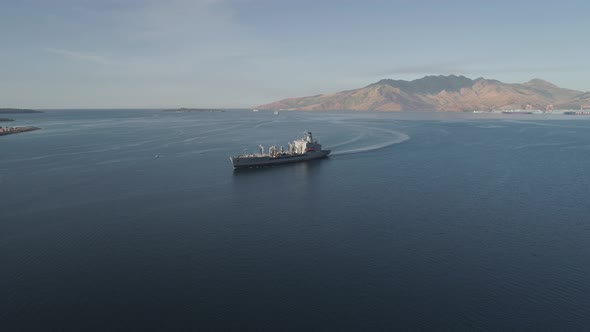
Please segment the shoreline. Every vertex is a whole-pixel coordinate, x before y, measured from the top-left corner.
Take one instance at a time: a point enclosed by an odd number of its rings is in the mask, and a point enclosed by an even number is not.
[[[29,114],[38,113],[42,113],[44,112],[36,110],[28,109],[8,108],[0,108],[0,114]]]
[[[162,112],[179,112],[177,113],[186,112],[225,112],[225,109],[209,108],[179,108],[177,109],[163,109]]]
[[[16,134],[33,131],[38,130],[42,129],[41,128],[32,126],[24,126],[22,127],[0,127],[0,136],[10,135],[12,134]]]

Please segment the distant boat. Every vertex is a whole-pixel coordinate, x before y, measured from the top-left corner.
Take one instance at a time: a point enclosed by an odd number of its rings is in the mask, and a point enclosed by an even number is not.
[[[260,110],[256,109],[253,109],[252,112],[257,112]]]
[[[278,111],[274,111],[274,114],[277,115],[280,113]]]

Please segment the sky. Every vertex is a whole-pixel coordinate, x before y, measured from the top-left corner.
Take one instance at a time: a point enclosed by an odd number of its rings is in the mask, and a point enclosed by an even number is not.
[[[0,107],[43,108],[139,108],[194,107],[247,108],[285,98],[330,93],[362,87],[384,78],[412,80],[426,75],[457,74],[472,78],[485,77],[512,83],[522,83],[534,78],[541,78],[563,87],[590,92],[590,1],[474,0],[356,0],[165,0],[0,0]]]

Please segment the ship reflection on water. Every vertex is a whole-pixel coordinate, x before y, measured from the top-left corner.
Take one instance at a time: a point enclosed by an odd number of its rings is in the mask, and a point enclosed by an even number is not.
[[[248,206],[252,213],[256,212],[261,201],[267,204],[285,207],[292,215],[301,206],[314,207],[318,198],[323,179],[330,168],[330,158],[304,162],[256,168],[234,169],[232,178],[233,203]]]
[[[321,174],[323,169],[329,165],[330,157],[304,162],[253,168],[243,168],[233,169],[232,181],[237,190],[255,191],[262,190],[267,186],[278,186],[295,187],[315,181]]]

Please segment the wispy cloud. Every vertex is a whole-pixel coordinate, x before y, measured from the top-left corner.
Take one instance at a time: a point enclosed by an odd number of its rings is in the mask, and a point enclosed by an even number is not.
[[[116,62],[103,55],[98,54],[89,52],[84,52],[76,51],[61,49],[50,48],[46,48],[45,51],[54,54],[62,56],[66,58],[78,61],[83,61],[101,64],[104,65],[114,64]]]
[[[450,61],[443,61],[420,64],[403,65],[392,68],[372,71],[368,73],[373,76],[388,77],[395,77],[399,76],[406,77],[411,77],[425,75],[455,74],[480,76],[485,75],[511,74],[530,73],[532,76],[550,72],[569,72],[574,71],[581,66],[573,64],[539,65],[529,64],[531,65],[500,63],[492,59],[486,58],[480,58],[478,59],[462,59]]]
[[[425,63],[416,62],[409,64],[401,65],[376,72],[375,74],[387,75],[424,74],[429,74],[462,73],[467,73],[471,71],[475,68],[478,69],[483,63],[490,63],[490,59],[482,58],[474,59],[476,58],[458,58],[456,59],[451,59],[446,61],[442,60],[425,62]]]

